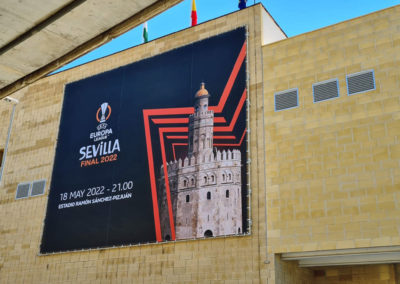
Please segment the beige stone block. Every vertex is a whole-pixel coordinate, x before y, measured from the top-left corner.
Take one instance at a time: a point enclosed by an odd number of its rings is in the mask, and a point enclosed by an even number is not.
[[[304,244],[302,250],[305,251],[313,251],[317,250],[318,246],[318,243],[306,243],[308,244]]]
[[[399,230],[395,225],[394,227],[393,224],[390,226],[384,226],[380,227],[380,230],[381,236],[386,237],[397,237],[399,234]]]
[[[387,246],[391,245],[391,238],[389,237],[382,237],[380,238],[375,238],[371,240],[371,245],[374,246]]]
[[[399,245],[400,243],[400,237],[396,236],[397,237],[391,237],[392,245]]]
[[[371,239],[356,239],[354,240],[355,244],[355,247],[359,248],[364,247],[369,247],[371,244]]]
[[[355,247],[355,243],[354,240],[345,240],[343,241],[338,241],[336,247],[336,249],[344,249],[353,248]]]
[[[390,155],[390,156],[392,159],[396,159],[400,158],[400,144],[396,145],[393,145],[389,147]]]
[[[267,234],[269,238],[279,238],[280,236],[280,230],[269,230]]]

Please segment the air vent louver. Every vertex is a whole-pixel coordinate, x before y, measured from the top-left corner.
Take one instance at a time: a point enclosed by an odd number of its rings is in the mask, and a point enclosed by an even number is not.
[[[375,85],[374,74],[373,70],[367,70],[369,71],[365,71],[349,75],[346,77],[347,81],[348,96],[349,95],[351,95],[359,93],[368,91],[373,90],[375,89]]]
[[[22,184],[18,184],[17,189],[16,196],[15,198],[17,199],[24,198],[28,197],[29,193],[30,185],[30,183],[20,183]]]
[[[313,88],[314,102],[318,102],[327,100],[339,97],[338,82],[337,78],[332,80],[326,81],[313,84]]]
[[[32,184],[31,196],[34,196],[43,194],[45,190],[45,186],[46,182],[45,180],[37,180],[39,181],[34,181]]]
[[[288,90],[277,93],[275,93],[275,111],[278,111],[293,108],[298,106],[298,90],[296,89],[290,89],[292,90]]]

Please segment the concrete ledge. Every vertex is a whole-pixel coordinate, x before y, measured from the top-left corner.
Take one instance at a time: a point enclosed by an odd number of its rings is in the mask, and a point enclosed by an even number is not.
[[[282,260],[287,261],[298,261],[300,267],[334,266],[343,265],[360,265],[371,264],[394,263],[400,263],[400,246],[388,246],[384,247],[359,248],[351,249],[340,249],[336,250],[314,251],[304,252],[282,253]]]

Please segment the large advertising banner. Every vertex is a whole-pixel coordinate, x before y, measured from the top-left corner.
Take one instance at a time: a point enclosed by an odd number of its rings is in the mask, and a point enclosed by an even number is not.
[[[171,51],[66,85],[55,158],[40,252],[45,253],[220,236],[246,234],[248,226],[247,222],[246,109],[246,31],[244,27],[176,49]]]

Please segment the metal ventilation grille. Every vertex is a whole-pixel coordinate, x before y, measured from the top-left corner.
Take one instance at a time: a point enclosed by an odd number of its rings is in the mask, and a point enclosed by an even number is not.
[[[298,90],[296,89],[290,89],[292,90],[287,90],[282,92],[276,93],[275,94],[275,111],[279,111],[281,110],[293,108],[298,106]]]
[[[331,80],[318,83],[314,84],[313,87],[314,102],[318,102],[335,98],[339,97],[338,82],[337,78],[333,80]]]
[[[370,71],[365,71],[353,74],[347,76],[347,81],[348,95],[351,95],[367,91],[373,90],[375,89],[375,85],[374,74],[373,70],[368,70]]]
[[[46,180],[37,180],[39,181],[34,181],[32,184],[31,196],[34,196],[44,194],[46,182]]]
[[[28,197],[29,193],[30,185],[32,184],[28,183],[20,183],[22,184],[18,184],[17,189],[16,196],[15,198],[17,199],[24,198]]]

